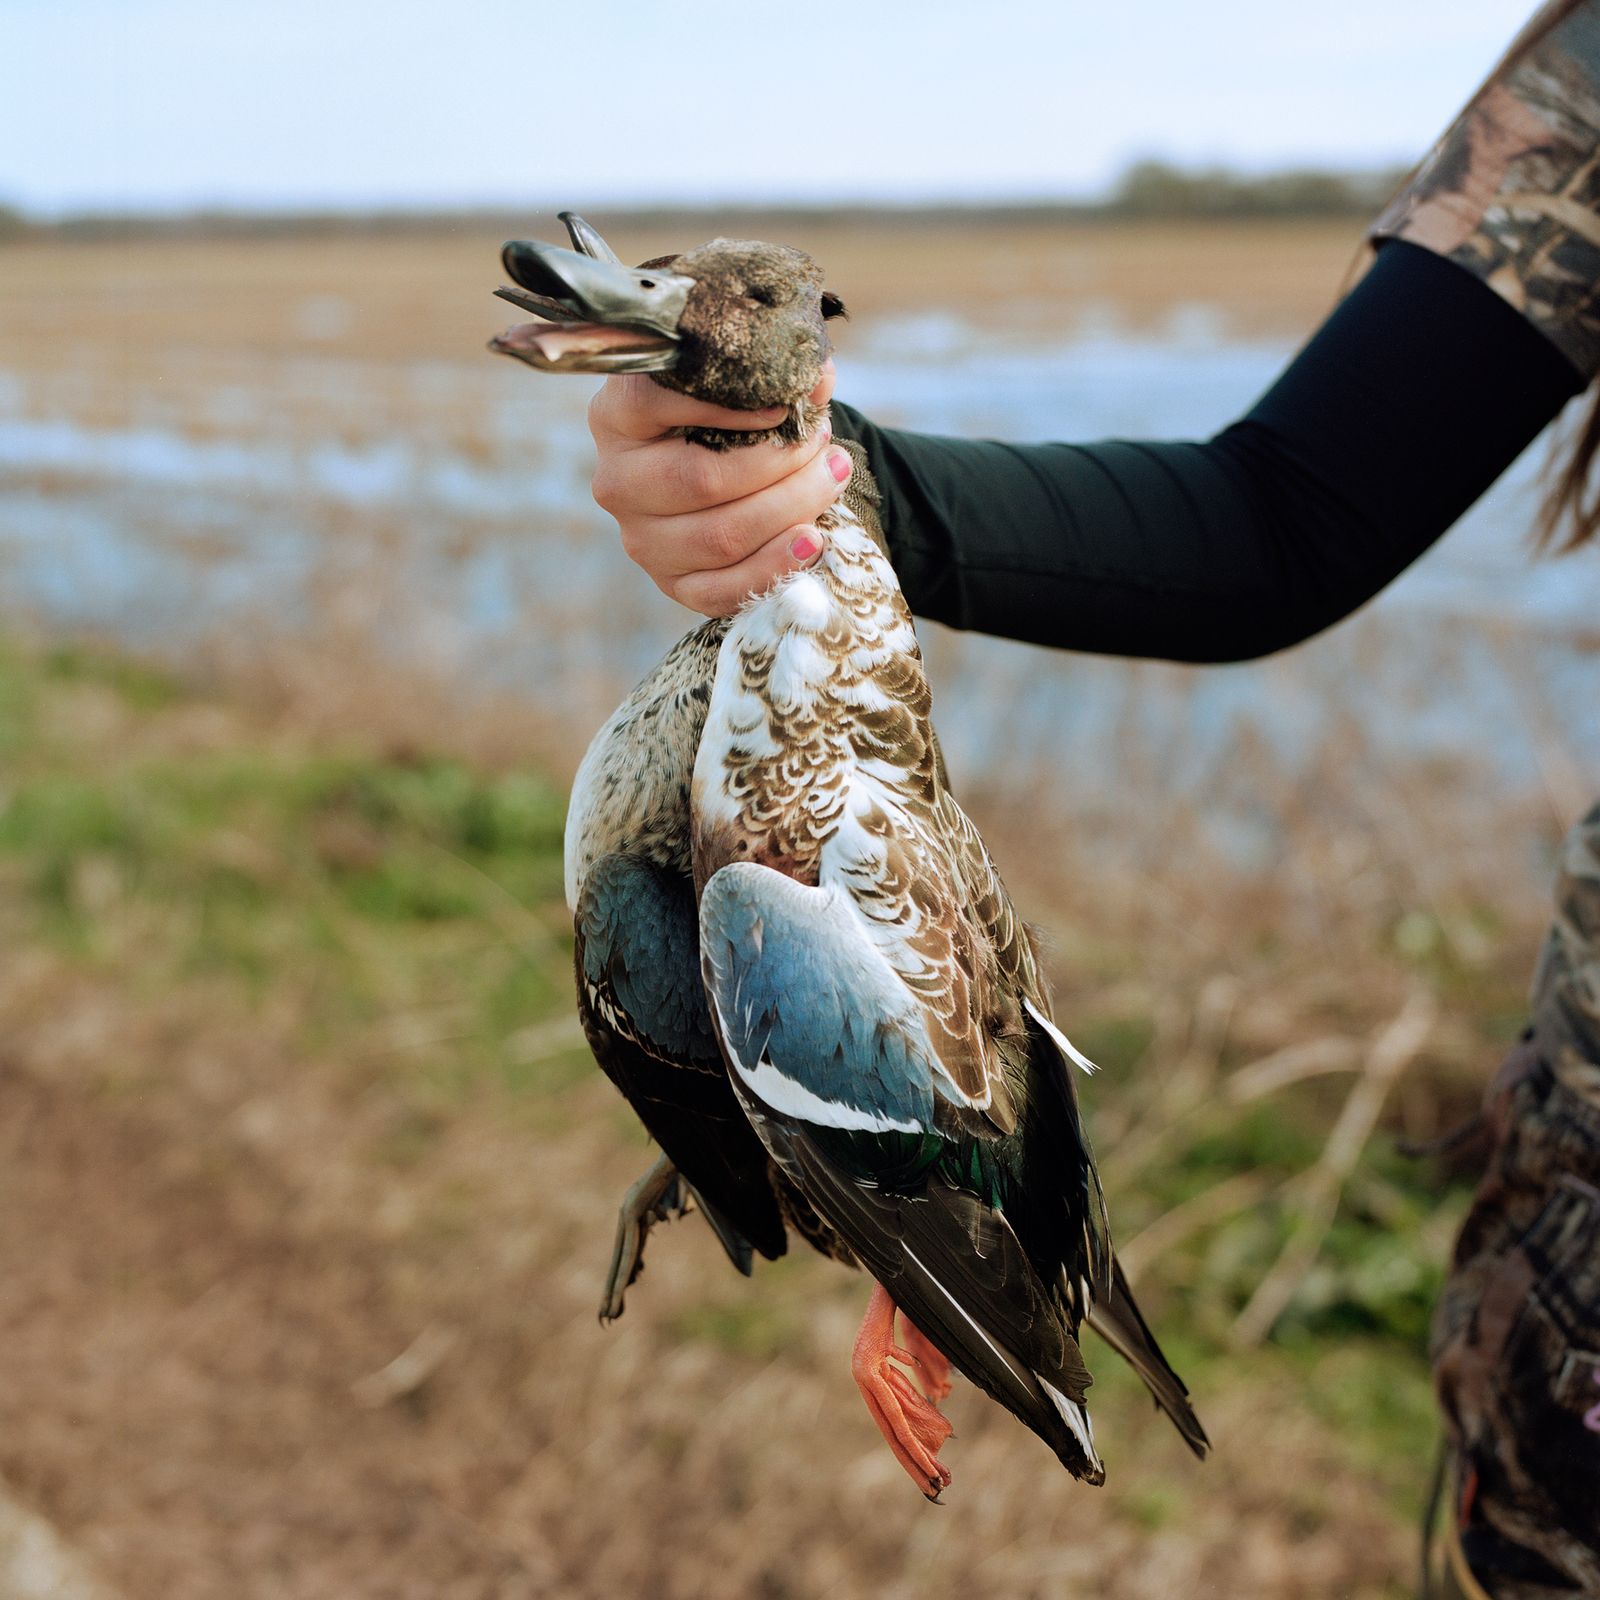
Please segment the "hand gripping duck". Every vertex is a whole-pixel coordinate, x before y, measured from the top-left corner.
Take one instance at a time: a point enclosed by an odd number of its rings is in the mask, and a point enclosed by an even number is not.
[[[1090,1066],[1055,1025],[1035,949],[976,830],[951,796],[930,719],[930,695],[910,615],[882,543],[870,474],[860,456],[843,501],[824,517],[824,552],[729,619],[708,621],[681,640],[599,731],[575,781],[566,836],[566,884],[575,919],[579,1007],[595,1055],[664,1151],[624,1204],[602,1317],[619,1315],[650,1225],[694,1196],[736,1267],[784,1252],[787,1227],[877,1280],[852,1358],[855,1381],[897,1460],[929,1499],[951,1482],[938,1454],[951,1429],[939,1410],[952,1364],[1039,1434],[1073,1475],[1097,1485],[1105,1476],[1089,1423],[1079,1328],[1087,1320],[1136,1370],[1197,1456],[1209,1445],[1184,1389],[1143,1321],[1112,1251],[1102,1190],[1081,1121],[1071,1069]],[[804,438],[822,419],[806,401],[830,347],[824,321],[844,310],[809,257],[788,247],[722,240],[629,270],[579,217],[564,215],[575,250],[513,241],[502,257],[518,288],[497,291],[545,320],[511,329],[490,346],[546,371],[645,372],[675,390],[737,410],[787,405],[788,417],[770,432],[687,431],[711,450]]]

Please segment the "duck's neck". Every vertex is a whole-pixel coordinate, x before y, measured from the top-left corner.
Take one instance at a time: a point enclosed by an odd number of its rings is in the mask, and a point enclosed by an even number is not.
[[[810,437],[827,415],[826,408],[813,405],[809,400],[803,399],[792,404],[785,419],[774,428],[755,430],[730,430],[696,427],[688,427],[672,430],[674,435],[718,452],[747,447],[768,442],[785,445],[801,442]]]
[[[788,416],[776,428],[761,430],[729,430],[689,427],[672,430],[674,435],[718,452],[768,443],[785,445],[806,441],[827,420],[828,410],[803,399],[791,405]],[[880,553],[889,554],[878,514],[881,498],[864,449],[853,440],[841,439],[835,442],[852,457],[853,472],[841,501],[847,516],[843,520],[833,511],[824,512],[817,520],[824,532],[851,518],[867,531]]]
[[[834,443],[851,457],[853,471],[837,509],[826,511],[817,519],[819,528],[825,531],[842,523],[853,521],[866,533],[879,553],[888,561],[889,553],[880,518],[881,494],[871,470],[865,448],[854,440],[838,439]],[[890,565],[886,578],[897,595],[900,591],[898,579]]]

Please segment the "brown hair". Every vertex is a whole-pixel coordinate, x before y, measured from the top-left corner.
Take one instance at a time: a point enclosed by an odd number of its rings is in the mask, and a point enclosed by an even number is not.
[[[1566,431],[1555,440],[1545,471],[1546,484],[1534,532],[1535,545],[1542,553],[1567,554],[1589,541],[1600,528],[1600,485],[1591,484],[1591,469],[1600,446],[1600,391],[1589,402],[1580,426]]]

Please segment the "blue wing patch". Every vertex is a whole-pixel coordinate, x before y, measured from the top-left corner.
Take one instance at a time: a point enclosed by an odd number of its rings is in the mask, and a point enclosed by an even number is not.
[[[718,1062],[718,1052],[698,970],[697,934],[691,885],[634,856],[614,855],[598,860],[586,877],[576,914],[583,945],[584,975],[592,985],[608,979],[620,1007],[660,1050],[679,1061]]]
[[[706,884],[699,909],[703,976],[731,1067],[745,1088],[772,1111],[813,1125],[873,1133],[933,1131],[935,1062],[918,1006],[837,891],[810,888],[764,866],[742,861],[722,868]]]

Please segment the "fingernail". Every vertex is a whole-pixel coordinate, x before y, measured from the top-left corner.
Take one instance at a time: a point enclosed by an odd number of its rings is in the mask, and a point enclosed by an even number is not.
[[[827,462],[830,471],[836,482],[842,484],[850,477],[852,469],[850,458],[843,450],[834,450],[828,455]]]
[[[831,420],[826,418],[821,423],[818,430],[821,437],[824,443],[832,437]]]
[[[791,556],[798,562],[805,563],[814,559],[821,549],[820,542],[811,534],[807,533],[799,536],[791,542],[789,549]]]

